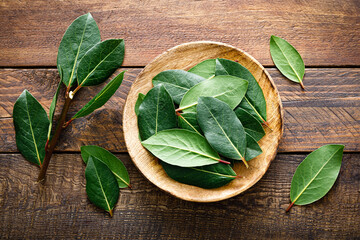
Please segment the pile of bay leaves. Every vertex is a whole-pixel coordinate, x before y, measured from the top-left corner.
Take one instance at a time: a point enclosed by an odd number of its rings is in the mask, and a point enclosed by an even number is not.
[[[242,161],[248,168],[248,161],[263,153],[257,142],[266,134],[261,124],[266,124],[266,102],[262,90],[254,77],[245,67],[238,63],[227,59],[209,59],[200,63],[188,71],[180,70],[167,70],[160,73],[151,80],[154,86],[146,95],[140,93],[135,106],[135,112],[138,118],[139,136],[143,146],[159,159],[168,176],[179,182],[204,188],[216,188],[227,184],[238,177],[232,168],[235,161]]]

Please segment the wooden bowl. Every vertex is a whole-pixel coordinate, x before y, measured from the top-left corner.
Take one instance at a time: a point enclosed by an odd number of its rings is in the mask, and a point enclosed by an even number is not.
[[[131,88],[124,107],[123,122],[124,135],[127,148],[131,158],[134,163],[147,179],[160,188],[172,195],[187,201],[202,202],[211,202],[223,200],[239,194],[243,192],[255,184],[266,172],[271,162],[276,156],[278,145],[283,133],[283,113],[281,100],[276,87],[273,81],[268,73],[260,63],[247,53],[241,50],[226,44],[214,42],[202,41],[182,44],[168,50],[157,57],[143,69],[143,71],[138,75]],[[265,126],[266,135],[260,140],[259,144],[264,152],[249,162],[249,169],[245,168],[244,164],[240,163],[235,164],[234,169],[237,174],[244,177],[232,181],[232,182],[222,187],[214,189],[205,189],[180,183],[168,177],[157,159],[141,145],[138,134],[137,118],[134,111],[134,107],[139,93],[145,94],[153,87],[152,82],[152,78],[159,73],[165,70],[174,69],[180,69],[187,70],[204,60],[215,58],[223,58],[231,60],[236,60],[250,71],[258,82],[262,89],[267,103],[267,121],[271,129]]]

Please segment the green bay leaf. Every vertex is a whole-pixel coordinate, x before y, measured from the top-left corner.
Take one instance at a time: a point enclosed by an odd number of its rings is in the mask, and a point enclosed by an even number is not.
[[[222,161],[216,151],[212,148],[204,137],[194,132],[183,129],[171,129],[162,131],[142,142],[142,145],[158,158],[163,161],[169,164],[182,167],[196,167],[214,164]]]
[[[265,132],[260,122],[255,117],[245,110],[240,107],[237,107],[234,111],[238,118],[242,124],[244,128],[245,132],[252,136],[256,141],[259,141],[264,135],[265,137]]]
[[[293,204],[300,205],[306,205],[321,199],[331,188],[335,182],[339,173],[341,165],[344,146],[342,145],[324,145],[311,153],[300,163],[295,172],[291,183],[290,198],[292,202],[287,211],[291,208]]]
[[[134,109],[135,111],[136,116],[138,116],[139,112],[139,108],[145,97],[145,95],[141,93],[139,93],[138,96],[137,101],[136,101]]]
[[[257,142],[252,136],[247,133],[246,134],[246,142],[245,159],[247,161],[249,161],[254,158],[258,156],[262,153],[262,149],[261,148]]]
[[[67,86],[73,83],[76,78],[76,73],[78,65],[80,60],[89,49],[101,41],[100,32],[96,23],[91,14],[88,13],[79,17],[69,26],[64,35],[62,39],[58,50],[57,61],[57,66],[60,73],[62,68],[61,81]]]
[[[215,59],[208,59],[198,64],[189,70],[188,72],[196,74],[206,79],[207,79],[211,78],[215,76],[215,66],[216,64]]]
[[[301,84],[301,87],[304,88],[304,86],[302,82],[305,71],[305,66],[303,60],[301,56],[295,48],[289,43],[285,40],[279,37],[272,35],[270,39],[270,50],[271,56],[276,66],[282,74],[290,80]]]
[[[85,168],[86,187],[86,191],[89,199],[92,203],[101,208],[107,211],[112,217],[113,213],[113,209],[119,197],[119,189],[118,184],[115,177],[105,164],[100,161],[95,157],[90,156],[88,160],[86,170]]]
[[[138,125],[140,137],[143,141],[147,139],[160,131],[177,127],[177,120],[173,101],[171,97],[163,85],[158,85],[150,90],[146,95],[144,99],[139,108],[138,121]]]
[[[204,133],[205,137],[210,144],[219,154],[232,159],[242,160],[247,167],[249,167],[245,160],[245,152],[247,144],[245,131],[240,121],[234,112],[229,106],[229,105],[222,101],[212,97],[200,97],[198,101],[197,110],[197,117],[200,127]]]
[[[79,85],[84,86],[91,86],[99,84],[105,81],[110,75],[114,73],[117,68],[121,66],[124,56],[124,43],[123,39],[110,39],[105,41],[100,42],[93,46],[90,50],[86,52],[82,59],[80,61],[77,70],[77,80]]]
[[[49,126],[48,131],[47,140],[50,140],[52,128],[53,119],[55,110],[59,92],[60,92],[61,84],[62,86],[62,81],[60,81],[58,85],[57,89],[51,103],[49,110]]]
[[[118,183],[119,188],[123,188],[130,187],[130,181],[128,173],[126,168],[122,161],[120,160],[114,155],[110,152],[105,149],[98,146],[90,145],[86,146],[82,146],[81,149],[81,154],[83,161],[87,164],[89,158],[92,157],[96,158],[107,166],[114,176],[115,176]]]
[[[181,100],[183,96],[190,88],[206,79],[195,74],[187,72],[183,70],[166,70],[156,75],[152,80],[153,85],[156,86],[162,84],[166,89],[173,99],[176,104],[180,104]]]
[[[218,99],[226,103],[233,109],[238,105],[245,95],[249,83],[245,80],[237,77],[226,75],[228,76],[215,76],[214,78],[201,82],[190,89],[184,96],[180,104],[179,110],[181,110],[184,112],[195,112],[199,97],[213,97]]]
[[[47,139],[47,135],[49,128],[49,120],[47,116],[46,112],[38,101],[25,89],[14,104],[13,113],[13,119],[15,130],[16,138],[16,142],[18,149],[25,158],[26,159],[31,162],[41,166],[43,160],[45,155],[45,146]]]

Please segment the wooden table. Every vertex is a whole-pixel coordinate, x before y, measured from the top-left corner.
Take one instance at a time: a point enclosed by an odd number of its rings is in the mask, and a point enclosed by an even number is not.
[[[267,238],[296,239],[360,239],[360,1],[260,1],[116,1],[82,0],[73,2],[32,0],[26,1],[2,0],[0,4],[0,178],[0,238],[21,239],[108,239],[263,239]],[[122,110],[129,89],[136,76],[146,64],[163,51],[178,44],[198,40],[209,40],[225,42],[247,51],[266,67],[279,89],[285,112],[285,132],[276,158],[263,178],[254,186],[244,193],[225,201],[205,204],[188,202],[177,199],[160,190],[145,179],[132,163],[126,151],[122,130]],[[47,111],[59,80],[56,68],[56,54],[62,36],[68,25],[78,16],[91,11],[99,26],[103,39],[124,38],[126,45],[126,55],[122,70],[128,70],[122,85],[115,95],[106,105],[89,116],[75,121],[63,134],[49,167],[45,186],[36,183],[38,168],[25,160],[16,148],[12,114],[13,104],[25,87],[38,99]],[[296,167],[310,151],[328,143],[345,144],[345,152],[339,177],[331,190],[323,199],[306,206],[295,206],[288,215],[284,212],[288,204],[291,179]],[[125,164],[129,171],[133,188],[121,190],[113,219],[88,201],[85,190],[84,165],[78,152],[81,145],[95,144],[114,152]],[[285,38],[297,48],[305,61],[306,71],[304,82],[307,90],[301,91],[300,86],[285,79],[274,66],[269,53],[269,39],[272,34]],[[98,86],[84,90],[72,105],[69,118],[103,87]]]

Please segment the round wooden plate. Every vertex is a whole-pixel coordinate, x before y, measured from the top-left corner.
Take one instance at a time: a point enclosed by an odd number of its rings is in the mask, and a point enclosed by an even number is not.
[[[123,118],[123,126],[126,145],[131,158],[134,163],[147,179],[157,186],[170,194],[187,201],[202,202],[211,202],[223,200],[239,194],[243,192],[255,184],[264,175],[273,159],[275,158],[278,146],[283,133],[283,116],[281,100],[275,85],[269,74],[258,61],[248,54],[241,50],[226,44],[214,42],[200,41],[202,42],[192,42],[179,45],[161,54],[145,67],[142,72],[138,75],[131,88],[125,104]],[[137,118],[134,111],[134,107],[139,93],[145,94],[153,87],[152,82],[152,78],[159,73],[165,70],[174,69],[180,69],[187,70],[204,60],[215,58],[222,58],[237,61],[248,69],[253,75],[258,82],[262,89],[267,103],[267,121],[270,127],[265,127],[266,135],[260,140],[259,144],[264,152],[249,162],[249,169],[245,168],[244,164],[240,163],[235,164],[234,169],[237,174],[243,178],[235,179],[230,183],[222,187],[214,189],[205,189],[180,183],[168,177],[156,158],[142,146],[138,136]]]

